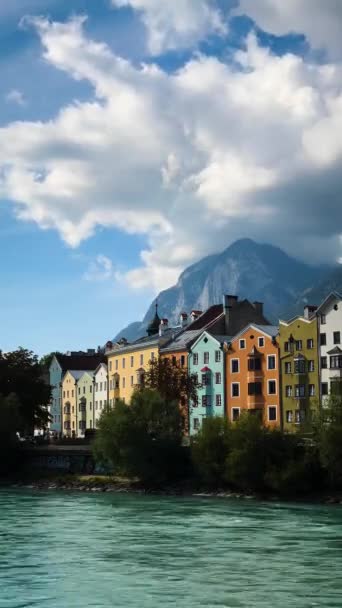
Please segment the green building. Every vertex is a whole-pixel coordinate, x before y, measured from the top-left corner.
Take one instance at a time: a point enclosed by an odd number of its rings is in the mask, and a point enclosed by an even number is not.
[[[316,307],[306,306],[304,310],[304,316],[297,316],[286,322],[280,320],[279,329],[280,363],[281,373],[281,403],[283,427],[285,431],[295,431],[301,426],[310,427],[310,420],[319,406],[319,364],[318,325],[316,313]]]

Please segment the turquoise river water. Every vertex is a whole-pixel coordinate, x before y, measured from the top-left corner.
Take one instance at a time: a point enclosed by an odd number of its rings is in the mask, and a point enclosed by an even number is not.
[[[139,495],[93,494],[20,490],[0,490],[0,608],[7,608],[83,608],[226,607],[271,608],[342,607],[342,507],[263,503],[252,500],[239,500],[195,498],[144,497]]]

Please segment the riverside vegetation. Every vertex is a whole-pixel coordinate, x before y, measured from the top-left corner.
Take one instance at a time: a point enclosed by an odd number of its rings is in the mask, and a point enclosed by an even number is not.
[[[137,479],[143,488],[163,489],[168,488],[207,489],[211,491],[226,490],[275,494],[288,497],[314,495],[342,491],[342,395],[332,395],[316,419],[312,421],[310,434],[305,428],[299,428],[297,434],[289,434],[263,427],[258,416],[250,414],[242,415],[239,421],[231,423],[226,419],[218,417],[206,419],[201,429],[188,445],[184,446],[184,409],[179,404],[194,397],[196,379],[188,376],[185,370],[158,360],[146,375],[144,387],[137,389],[129,405],[119,400],[114,409],[107,409],[102,413],[93,446],[94,456],[98,464],[105,464],[116,478]],[[3,467],[2,474],[20,471],[20,445],[17,434],[32,429],[35,424],[45,425],[48,418],[46,406],[50,396],[50,389],[42,379],[43,368],[31,351],[20,349],[7,355],[0,354],[0,461]]]

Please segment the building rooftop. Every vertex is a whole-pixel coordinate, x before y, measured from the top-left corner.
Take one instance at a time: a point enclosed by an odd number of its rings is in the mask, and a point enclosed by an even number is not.
[[[84,371],[91,370],[95,370],[101,362],[105,363],[106,359],[102,353],[92,355],[83,354],[69,355],[60,354],[56,355],[56,357],[64,373],[68,370],[80,370]]]

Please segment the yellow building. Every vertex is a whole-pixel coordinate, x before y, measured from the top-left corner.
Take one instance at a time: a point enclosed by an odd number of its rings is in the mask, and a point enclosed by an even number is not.
[[[158,358],[159,335],[155,336],[147,337],[130,344],[125,343],[120,345],[107,346],[107,353],[108,360],[107,364],[108,370],[109,392],[109,405],[114,406],[115,400],[120,398],[126,403],[130,403],[131,398],[135,388],[142,383],[144,374],[148,367],[150,361]]]
[[[77,436],[77,382],[78,380],[84,372],[82,371],[76,371],[68,370],[63,377],[61,385],[63,426],[62,424],[63,434],[69,437]]]
[[[92,371],[85,371],[78,380],[77,385],[77,437],[84,437],[85,429],[94,429],[94,375]]]

